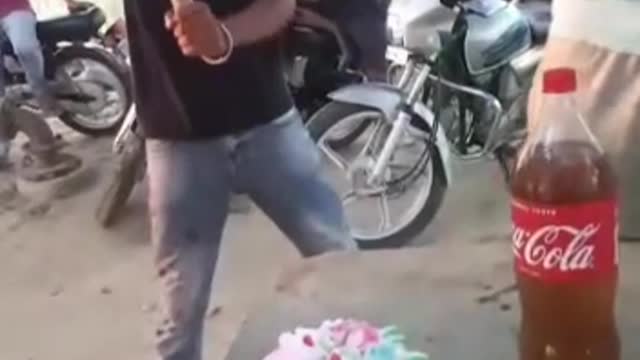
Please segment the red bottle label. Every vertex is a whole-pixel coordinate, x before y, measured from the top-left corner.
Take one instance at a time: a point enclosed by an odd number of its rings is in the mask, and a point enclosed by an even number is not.
[[[618,243],[617,202],[613,200],[586,203],[574,205],[556,206],[534,204],[514,199],[512,203],[512,215],[513,229],[512,244],[515,257],[516,272],[548,282],[563,282],[586,281],[617,271],[618,263]]]

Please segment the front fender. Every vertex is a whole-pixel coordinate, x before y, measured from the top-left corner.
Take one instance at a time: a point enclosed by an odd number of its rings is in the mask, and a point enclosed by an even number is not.
[[[398,110],[402,104],[404,99],[404,95],[402,91],[396,87],[385,83],[365,83],[361,84],[355,84],[344,87],[330,93],[328,96],[331,100],[374,108],[381,111],[387,119],[393,119],[396,115]]]
[[[392,85],[383,83],[365,83],[346,86],[327,95],[331,100],[351,104],[359,105],[379,110],[384,114],[387,119],[394,119],[404,102],[405,96],[403,91]],[[452,169],[451,162],[452,154],[444,131],[442,127],[438,127],[436,138],[436,142],[444,170],[447,183],[450,184],[452,177]],[[424,104],[417,102],[413,107],[413,111],[419,118],[427,123],[432,130],[434,126],[435,116],[431,110],[427,108]]]

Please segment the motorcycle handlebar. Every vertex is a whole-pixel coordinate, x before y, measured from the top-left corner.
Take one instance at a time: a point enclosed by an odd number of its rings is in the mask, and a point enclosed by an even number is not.
[[[440,0],[440,3],[444,6],[448,8],[453,8],[458,4],[458,0]]]
[[[473,0],[440,0],[440,3],[444,6],[449,8],[453,8],[455,7],[471,1]],[[506,0],[508,1],[510,0]]]

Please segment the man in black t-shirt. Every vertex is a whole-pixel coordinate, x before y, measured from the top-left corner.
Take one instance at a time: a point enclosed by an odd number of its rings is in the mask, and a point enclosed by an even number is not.
[[[277,35],[294,15],[295,0],[204,0],[184,5],[173,12],[169,0],[130,0],[125,2],[126,18],[140,123],[147,140],[151,232],[158,275],[163,286],[163,320],[156,332],[158,353],[161,360],[201,360],[203,320],[209,301],[210,285],[216,262],[230,195],[233,191],[246,192],[294,243],[303,256],[314,256],[328,251],[356,249],[350,235],[339,198],[319,175],[320,157],[293,105],[284,80]]]

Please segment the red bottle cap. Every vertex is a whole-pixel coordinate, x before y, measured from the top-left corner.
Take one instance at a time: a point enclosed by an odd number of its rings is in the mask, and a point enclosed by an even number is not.
[[[577,78],[575,70],[571,68],[558,68],[545,71],[543,77],[543,93],[548,94],[562,94],[575,92],[577,88]]]

